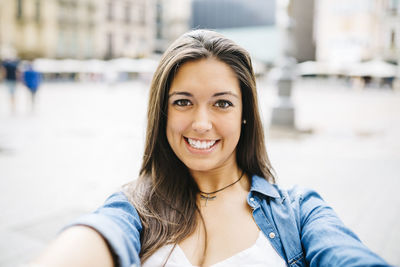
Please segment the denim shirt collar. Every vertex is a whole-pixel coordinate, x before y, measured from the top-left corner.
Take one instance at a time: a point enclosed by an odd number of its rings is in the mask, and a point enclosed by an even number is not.
[[[266,179],[256,175],[253,175],[252,178],[252,182],[250,192],[257,192],[270,197],[276,198],[280,198],[280,195],[276,187],[269,183]]]

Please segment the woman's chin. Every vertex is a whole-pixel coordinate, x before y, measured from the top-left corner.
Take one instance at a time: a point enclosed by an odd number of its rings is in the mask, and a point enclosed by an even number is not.
[[[205,172],[210,171],[216,168],[217,168],[215,162],[209,162],[211,163],[203,162],[192,162],[184,165],[189,169],[189,171]]]

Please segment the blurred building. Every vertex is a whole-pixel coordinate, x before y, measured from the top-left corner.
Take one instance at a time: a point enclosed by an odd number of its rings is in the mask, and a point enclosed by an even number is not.
[[[353,62],[379,58],[391,61],[397,61],[399,57],[400,39],[400,0],[338,0],[334,1],[326,0],[317,0],[316,5],[316,30],[315,34],[317,47],[316,56],[318,61],[339,61],[344,62],[348,61]]]
[[[152,53],[155,44],[154,40],[155,30],[155,6],[156,2],[153,0],[106,0],[104,5],[99,5],[99,17],[98,38],[102,40],[99,49],[101,54],[107,58],[122,57],[143,57]]]
[[[155,51],[161,53],[178,37],[182,34],[186,32],[190,29],[191,11],[191,0],[157,0],[156,5],[155,17],[156,23],[156,40]]]
[[[56,58],[73,58],[80,59],[93,58],[140,57],[153,53],[155,24],[154,18],[155,2],[151,0],[19,0],[12,1],[6,0],[0,0],[0,49],[5,52],[14,49],[21,58],[31,59],[39,57]]]
[[[275,0],[265,1],[267,0],[193,0],[192,5],[192,17],[191,26],[194,28],[201,28],[218,29],[243,27],[260,26],[273,25],[275,22]]]
[[[33,57],[44,55],[48,48],[49,41],[48,36],[45,32],[50,32],[53,25],[43,18],[43,1],[31,0],[22,1],[22,0],[11,1],[7,0],[0,0],[0,41],[1,57],[7,57],[14,53],[13,50],[21,56],[31,55]],[[52,13],[54,13],[52,2],[45,7]]]
[[[45,39],[49,48],[46,57],[65,58],[91,58],[99,56],[95,38],[97,30],[97,17],[96,17],[98,10],[95,0],[72,1],[68,0],[59,0],[57,1],[46,1],[46,5],[43,6],[43,16],[45,20],[44,25],[53,25],[53,27],[46,32],[49,38]],[[54,6],[50,11],[49,6]]]

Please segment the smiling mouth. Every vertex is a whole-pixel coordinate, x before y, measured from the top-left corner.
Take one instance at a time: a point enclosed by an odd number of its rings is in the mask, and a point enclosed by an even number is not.
[[[189,144],[189,146],[195,149],[202,150],[206,150],[211,148],[217,144],[220,140],[214,140],[202,141],[185,137],[184,138],[187,144]]]

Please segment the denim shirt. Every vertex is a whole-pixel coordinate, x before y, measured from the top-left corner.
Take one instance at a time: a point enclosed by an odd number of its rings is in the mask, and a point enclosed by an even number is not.
[[[343,224],[331,207],[329,207],[315,191],[298,187],[287,191],[269,183],[266,179],[253,175],[251,188],[247,200],[253,211],[253,218],[260,229],[271,242],[276,251],[286,262],[289,267],[302,266],[389,266],[385,261],[362,244],[356,235]],[[136,210],[123,193],[119,192],[110,196],[102,207],[90,214],[84,215],[69,225],[85,225],[94,229],[103,236],[117,260],[119,267],[140,266],[139,254],[140,250],[140,235],[142,228],[140,218]]]

